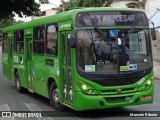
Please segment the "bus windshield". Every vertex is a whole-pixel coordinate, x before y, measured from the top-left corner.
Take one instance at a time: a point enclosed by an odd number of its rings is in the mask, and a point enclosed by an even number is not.
[[[101,29],[97,28],[100,30],[95,29],[83,30],[77,30],[77,59],[78,69],[83,72],[89,73],[106,74],[122,74],[145,70],[145,69],[149,68],[152,64],[151,55],[151,49],[149,43],[150,45],[149,29],[136,29],[132,28],[128,29]]]

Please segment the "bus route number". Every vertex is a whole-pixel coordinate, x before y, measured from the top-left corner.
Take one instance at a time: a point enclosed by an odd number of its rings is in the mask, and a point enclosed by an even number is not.
[[[18,56],[13,56],[13,62],[19,63],[18,62]]]
[[[144,78],[142,79],[138,82],[138,85],[140,85],[146,80]]]

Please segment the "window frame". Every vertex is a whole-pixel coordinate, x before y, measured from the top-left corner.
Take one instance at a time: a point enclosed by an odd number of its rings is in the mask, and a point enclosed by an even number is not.
[[[45,38],[46,36],[45,43],[45,52],[47,56],[54,56],[54,57],[58,56],[58,35],[59,37],[58,32],[58,24],[56,23],[50,23],[46,25],[46,27],[45,34],[46,32]],[[48,26],[51,26],[49,25],[54,25],[56,28],[56,32],[55,32],[56,34],[56,38],[57,50],[56,54],[51,54],[47,53],[47,44],[48,40],[47,37],[48,31],[47,33]]]
[[[2,52],[4,53],[8,53],[8,34],[6,31],[5,33],[1,34],[3,35],[2,44]],[[7,38],[7,42],[4,43],[4,40],[5,36]],[[4,45],[5,43],[6,49],[7,50],[4,50]],[[7,36],[6,36],[6,35],[7,35]]]
[[[44,55],[45,55],[45,44],[46,34],[45,30],[46,32],[46,26],[44,25],[41,25],[33,27],[33,47],[32,51],[33,55],[41,55],[39,56]],[[44,27],[43,31],[44,33],[43,32],[44,35],[42,39],[37,39],[35,36],[35,32],[36,34],[35,30],[41,27]],[[38,43],[39,42],[43,43],[43,53],[41,53],[35,52],[35,46],[34,48],[35,43]]]
[[[14,31],[14,43],[16,44],[14,45],[14,53],[16,53],[16,54],[24,54],[24,29],[19,29],[19,30],[16,30]],[[23,43],[23,52],[17,52],[17,43]],[[21,31],[20,32],[22,31],[22,39],[21,40],[17,40],[17,32]],[[21,34],[21,33],[20,34]],[[22,41],[21,41],[22,40]]]

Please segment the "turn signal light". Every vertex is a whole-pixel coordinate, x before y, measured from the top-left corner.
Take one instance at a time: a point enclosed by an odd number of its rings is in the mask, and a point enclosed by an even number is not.
[[[93,90],[91,88],[88,92],[88,94],[92,94],[93,92]]]
[[[154,80],[154,76],[150,77],[153,79],[151,80]]]

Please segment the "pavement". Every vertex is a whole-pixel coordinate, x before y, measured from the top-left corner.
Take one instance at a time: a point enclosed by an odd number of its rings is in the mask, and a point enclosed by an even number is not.
[[[153,65],[154,77],[155,80],[160,80],[160,63],[155,61],[153,63],[154,67]]]

